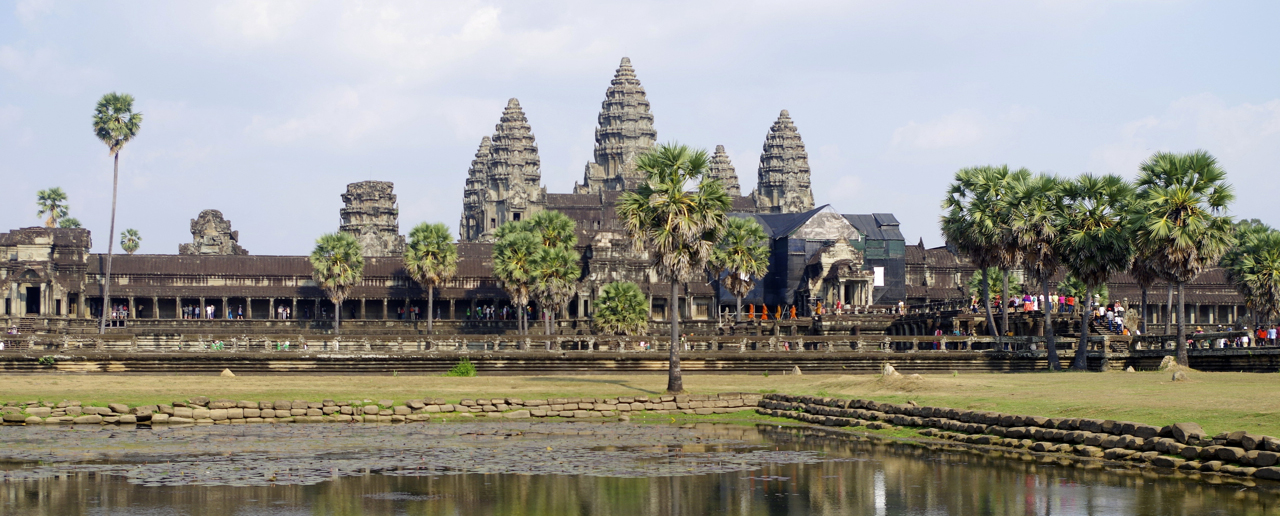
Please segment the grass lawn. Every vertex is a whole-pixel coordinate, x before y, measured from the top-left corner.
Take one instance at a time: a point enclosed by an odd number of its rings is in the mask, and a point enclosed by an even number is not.
[[[685,388],[692,393],[745,392],[774,392],[841,397],[859,397],[891,402],[913,401],[928,405],[1055,417],[1080,417],[1124,420],[1160,425],[1183,421],[1198,421],[1210,434],[1237,429],[1280,437],[1280,374],[1190,372],[1191,381],[1172,383],[1168,372],[1114,373],[1055,373],[939,375],[883,380],[876,376],[825,375],[784,376],[686,375]],[[651,396],[664,394],[666,375],[491,377],[460,378],[416,376],[246,376],[225,378],[214,376],[7,375],[0,379],[0,401],[75,400],[98,406],[112,401],[132,404],[164,403],[200,395],[240,400],[396,400],[430,397],[456,400],[475,397],[517,397],[521,398]]]

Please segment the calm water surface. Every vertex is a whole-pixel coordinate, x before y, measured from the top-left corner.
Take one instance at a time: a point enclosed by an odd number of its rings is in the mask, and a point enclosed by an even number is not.
[[[1138,471],[1080,467],[1012,453],[952,450],[918,444],[850,439],[827,430],[790,427],[698,424],[685,427],[604,423],[466,423],[383,426],[337,425],[228,426],[149,431],[0,427],[0,487],[0,514],[355,515],[359,514],[558,515],[724,514],[983,515],[1280,515],[1280,485],[1223,478],[1174,478]]]

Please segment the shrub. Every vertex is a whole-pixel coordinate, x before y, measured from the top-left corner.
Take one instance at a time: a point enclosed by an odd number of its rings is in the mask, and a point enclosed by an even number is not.
[[[447,377],[473,377],[477,376],[477,371],[474,365],[470,362],[468,358],[462,358],[457,365],[443,375]]]
[[[56,356],[46,355],[41,357],[37,362],[42,365],[51,366],[56,363]]]

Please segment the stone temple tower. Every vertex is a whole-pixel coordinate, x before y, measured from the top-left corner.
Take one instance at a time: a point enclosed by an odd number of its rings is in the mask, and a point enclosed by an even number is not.
[[[734,168],[727,154],[723,145],[717,145],[709,166],[708,175],[714,179],[718,179],[723,183],[725,190],[730,196],[735,197],[741,196],[739,181]]]
[[[540,163],[537,146],[528,121],[517,99],[511,98],[508,103],[492,137],[482,141],[469,171],[460,228],[460,236],[463,241],[491,241],[494,230],[503,223],[522,220],[546,207],[546,189],[541,186]]]
[[[635,190],[645,179],[644,174],[636,171],[633,162],[635,156],[646,151],[653,146],[656,140],[656,132],[653,125],[654,119],[644,90],[636,76],[629,58],[623,57],[609,88],[598,118],[598,127],[595,132],[595,161],[586,165],[583,183],[575,185],[574,193],[580,194],[597,193],[604,191]]]
[[[393,191],[393,183],[381,181],[364,181],[349,184],[346,193],[340,195],[345,205],[341,211],[341,222],[340,231],[354,235],[363,247],[363,256],[401,256],[405,248],[405,238],[398,233],[398,209]]]
[[[804,144],[786,109],[782,110],[766,138],[759,163],[757,188],[751,195],[755,203],[758,213],[798,213],[813,209],[814,204],[810,181],[810,169]]]

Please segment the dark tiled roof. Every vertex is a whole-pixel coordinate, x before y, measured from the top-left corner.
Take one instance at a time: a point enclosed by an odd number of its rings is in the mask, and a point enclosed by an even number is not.
[[[897,219],[891,214],[847,214],[843,215],[859,232],[864,234],[868,240],[890,240],[903,241],[904,238],[899,229]]]

